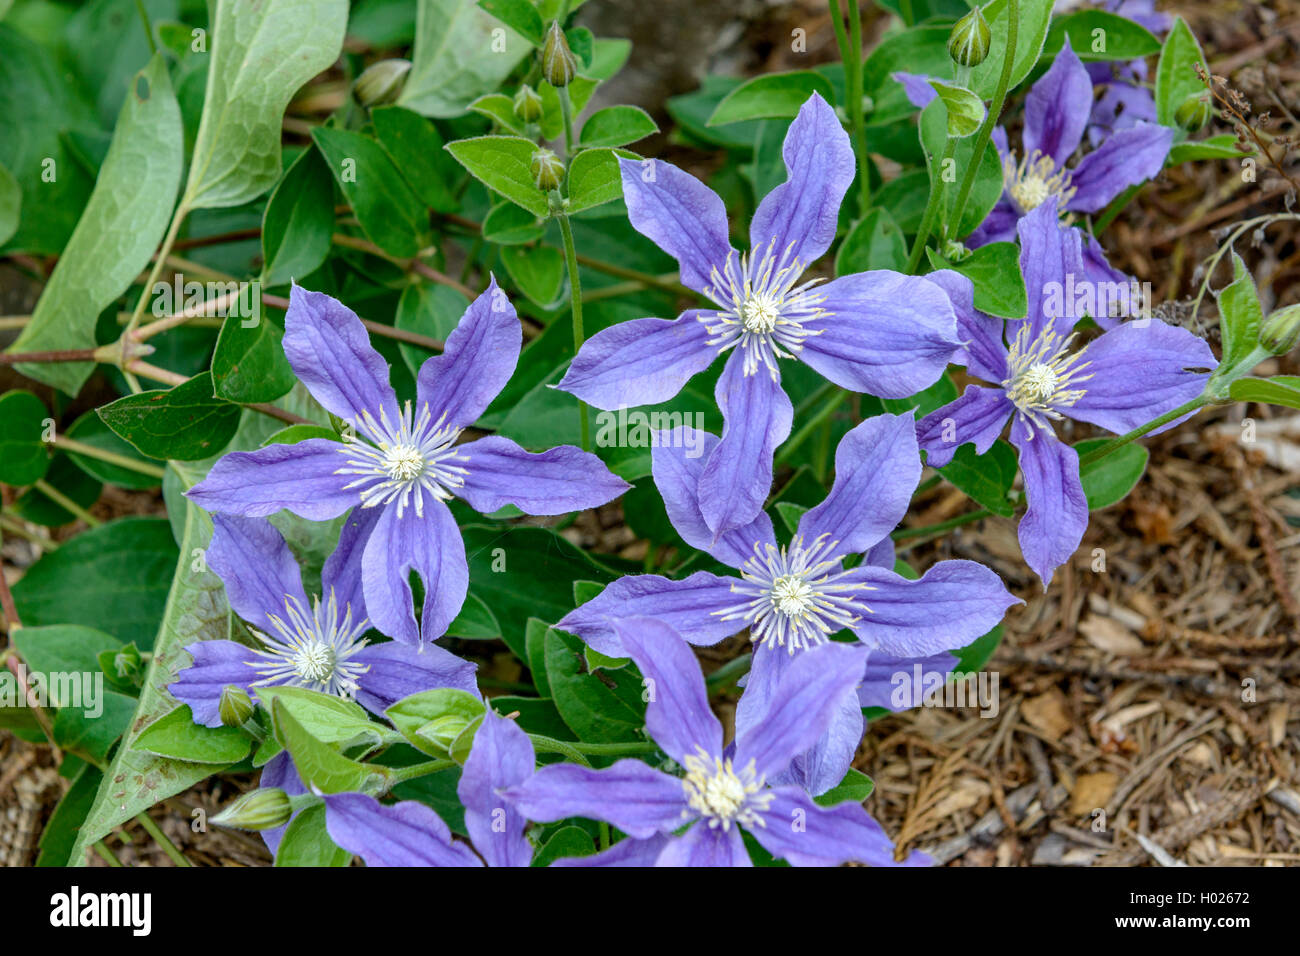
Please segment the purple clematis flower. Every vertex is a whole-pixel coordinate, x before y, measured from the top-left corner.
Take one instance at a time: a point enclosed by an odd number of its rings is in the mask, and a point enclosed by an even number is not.
[[[860,651],[831,643],[799,656],[777,688],[771,711],[754,727],[738,734],[733,748],[724,748],[722,725],[709,708],[704,679],[694,653],[675,631],[658,620],[632,619],[615,624],[621,642],[642,672],[649,695],[645,725],[651,737],[686,773],[680,779],[634,759],[624,759],[601,771],[566,763],[545,767],[503,794],[527,818],[545,823],[579,815],[612,823],[636,841],[655,841],[646,846],[619,844],[606,854],[586,858],[585,865],[644,863],[651,850],[658,866],[751,866],[740,832],[744,828],[770,853],[797,866],[832,865],[851,860],[881,866],[895,866],[892,842],[859,804],[845,803],[824,809],[798,786],[768,786],[768,780],[823,732],[837,699],[851,690],[858,677],[845,657],[858,658]],[[928,865],[929,858],[914,852],[907,865]]]
[[[369,795],[350,793],[325,796],[326,828],[332,840],[342,849],[357,855],[370,867],[443,867],[488,866],[529,867],[533,849],[523,833],[528,821],[499,794],[506,788],[521,784],[533,774],[536,756],[526,734],[511,720],[497,716],[489,707],[475,736],[472,749],[464,765],[457,791],[465,812],[465,824],[474,848],[454,838],[444,821],[428,806],[411,800],[385,806]]]
[[[221,726],[218,707],[223,688],[233,685],[254,694],[259,686],[296,686],[351,699],[380,716],[387,707],[412,693],[440,687],[455,687],[477,694],[474,665],[435,645],[416,648],[394,642],[370,644],[363,637],[369,626],[361,596],[361,543],[354,529],[345,525],[337,548],[326,562],[322,574],[323,596],[308,600],[296,562],[280,533],[267,520],[215,515],[213,537],[205,553],[208,566],[223,580],[231,607],[248,625],[262,646],[254,648],[229,640],[199,641],[185,648],[193,660],[167,688],[174,698],[190,706],[195,722],[209,727]]]
[[[974,311],[970,280],[948,271],[931,276],[951,289],[968,345],[965,359],[969,373],[995,386],[969,385],[959,399],[921,419],[917,434],[932,466],[946,465],[962,443],[974,443],[977,453],[985,454],[1011,419],[1010,441],[1019,451],[1028,509],[1018,529],[1025,560],[1046,584],[1080,544],[1089,512],[1080,479],[1078,454],[1056,436],[1052,422],[1069,418],[1123,434],[1194,398],[1203,390],[1209,373],[1217,364],[1207,344],[1189,332],[1153,319],[1132,320],[1111,329],[1082,349],[1072,349],[1074,324],[1082,317],[1059,293],[1085,272],[1078,230],[1060,227],[1054,200],[1049,200],[1020,221],[1021,263],[1028,300],[1028,318],[1007,321],[1005,345],[1001,321]]]
[[[789,436],[792,405],[781,386],[778,358],[798,358],[844,389],[887,397],[908,397],[933,383],[945,368],[955,337],[955,321],[945,297],[925,279],[884,271],[848,275],[819,285],[819,279],[803,280],[804,270],[826,252],[835,236],[839,205],[855,174],[851,144],[832,108],[814,93],[791,124],[782,150],[789,178],[763,199],[750,226],[751,252],[742,255],[730,246],[725,205],[711,189],[680,169],[658,160],[620,160],[624,193],[631,224],[679,261],[681,281],[714,302],[715,309],[691,309],[672,321],[648,317],[619,324],[599,333],[583,345],[559,387],[604,410],[664,402],[676,395],[691,376],[708,368],[720,354],[730,352],[715,392],[725,423],[722,439],[709,456],[701,482],[701,515],[715,536],[745,525],[759,513],[771,486],[774,449]]]
[[[553,515],[594,507],[616,498],[629,487],[593,455],[567,445],[533,455],[505,437],[491,436],[457,445],[461,432],[475,421],[510,378],[518,359],[523,335],[514,308],[493,280],[451,333],[442,354],[429,358],[418,371],[416,404],[399,407],[383,358],[371,347],[364,326],[350,309],[327,295],[293,286],[283,342],[289,364],[323,407],[354,427],[357,437],[347,441],[316,439],[225,455],[187,496],[208,511],[264,517],[285,508],[309,520],[327,520],[352,509],[346,525],[359,548],[365,613],[377,629],[401,642],[419,644],[423,635],[440,635],[460,610],[467,592],[468,572],[463,541],[446,502],[455,494],[481,513],[492,513],[511,503],[532,515]],[[422,619],[417,626],[408,577],[414,568],[426,586]],[[360,599],[353,611],[363,613]]]
[[[1139,59],[1123,63],[1096,62],[1087,64],[1086,68],[1095,89],[1102,92],[1093,105],[1086,132],[1090,145],[1095,149],[1114,134],[1136,126],[1139,122],[1157,123],[1157,111],[1153,93],[1147,84],[1147,69],[1145,61]]]
[[[836,452],[835,482],[823,503],[801,515],[796,534],[787,546],[778,545],[770,517],[764,512],[748,525],[714,538],[700,514],[702,457],[687,457],[685,447],[711,449],[719,439],[702,431],[687,442],[678,430],[662,433],[652,452],[653,476],[673,525],[686,542],[739,571],[738,578],[699,571],[680,581],[654,575],[627,576],[611,583],[595,598],[566,615],[558,624],[607,656],[627,656],[614,623],[628,617],[656,618],[669,624],[693,644],[711,645],[747,627],[755,645],[754,660],[737,714],[738,729],[761,718],[783,673],[801,653],[848,628],[868,647],[899,658],[927,657],[966,644],[990,630],[1015,600],[995,573],[978,563],[962,560],[941,561],[915,582],[895,573],[889,533],[903,518],[922,471],[912,416],[881,415],[862,422],[843,438]],[[829,734],[796,762],[793,777],[817,794],[839,783],[849,766],[863,730],[861,708],[851,691],[842,698]],[[855,659],[855,687],[866,671],[866,654]],[[859,553],[867,556],[862,565],[846,570],[844,560]]]

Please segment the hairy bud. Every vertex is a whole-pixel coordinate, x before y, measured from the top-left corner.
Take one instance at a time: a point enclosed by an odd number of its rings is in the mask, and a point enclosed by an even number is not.
[[[401,93],[412,63],[405,59],[387,59],[376,63],[364,70],[354,83],[353,92],[357,102],[366,107],[372,107],[393,103]]]
[[[1209,121],[1213,113],[1208,92],[1198,92],[1190,95],[1180,104],[1175,113],[1175,121],[1181,127],[1189,132],[1196,132],[1203,128]]]
[[[576,60],[558,21],[553,21],[546,35],[541,55],[542,75],[551,85],[558,88],[567,86],[576,74]]]
[[[260,788],[244,794],[211,819],[213,823],[227,827],[259,831],[275,828],[288,822],[292,815],[292,808],[288,795],[280,788]]]
[[[254,712],[254,704],[249,694],[243,689],[234,685],[224,687],[219,698],[218,713],[223,725],[229,727],[240,727],[248,721]]]
[[[558,189],[565,175],[565,169],[564,165],[554,152],[548,149],[542,148],[532,154],[530,166],[530,172],[538,188],[545,192]]]
[[[1300,341],[1300,304],[1295,304],[1274,312],[1266,319],[1261,328],[1259,338],[1260,344],[1274,355],[1281,355],[1291,351]]]
[[[975,67],[982,63],[987,57],[990,47],[990,28],[980,8],[976,7],[954,25],[950,33],[948,47],[951,58],[957,65],[965,67]]]
[[[513,102],[513,111],[516,117],[526,123],[535,122],[543,116],[543,104],[540,96],[529,84],[523,84],[515,95]]]

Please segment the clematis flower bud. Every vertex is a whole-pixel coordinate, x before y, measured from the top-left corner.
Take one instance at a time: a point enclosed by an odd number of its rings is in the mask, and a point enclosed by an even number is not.
[[[248,693],[243,689],[234,685],[229,685],[222,689],[218,704],[218,714],[223,725],[229,727],[239,727],[246,723],[252,715],[254,710],[254,704]]]
[[[565,176],[565,169],[564,165],[554,152],[548,149],[542,148],[532,154],[530,168],[531,174],[537,187],[545,192],[557,189]]]
[[[280,788],[260,788],[244,794],[211,819],[213,823],[227,827],[258,831],[272,829],[288,822],[292,815],[292,808],[288,795]]]
[[[543,104],[540,96],[529,84],[523,84],[515,95],[513,102],[513,111],[516,117],[525,122],[534,122],[540,119],[543,114]]]
[[[1208,92],[1198,92],[1190,95],[1180,104],[1175,113],[1175,121],[1181,127],[1189,132],[1196,132],[1203,128],[1209,121],[1213,113]]]
[[[948,47],[951,58],[957,65],[968,68],[978,66],[986,59],[990,46],[990,28],[980,8],[976,7],[954,25],[950,33]]]
[[[1300,341],[1300,304],[1295,304],[1272,313],[1262,325],[1259,338],[1260,344],[1274,355],[1281,355],[1291,351]]]
[[[387,59],[376,63],[364,70],[354,83],[353,93],[358,103],[366,107],[380,106],[394,102],[401,93],[411,66],[411,61],[404,59]]]
[[[541,55],[542,75],[553,86],[558,88],[567,86],[576,74],[576,61],[558,21],[552,21],[545,38]]]

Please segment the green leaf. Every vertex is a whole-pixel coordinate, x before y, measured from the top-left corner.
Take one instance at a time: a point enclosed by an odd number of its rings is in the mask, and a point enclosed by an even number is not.
[[[542,46],[545,28],[542,18],[537,10],[529,0],[478,0],[478,6],[511,28],[535,46]]]
[[[271,707],[272,722],[276,739],[290,753],[299,776],[305,783],[327,794],[350,792],[371,792],[381,788],[391,777],[390,770],[375,764],[363,764],[347,758],[327,744],[313,737],[295,718],[282,700],[276,700]]]
[[[997,242],[981,246],[964,259],[954,263],[947,261],[932,249],[926,249],[932,266],[938,269],[951,269],[971,278],[974,290],[974,304],[977,309],[990,315],[1008,318],[1024,318],[1027,313],[1027,300],[1024,282],[1019,263],[1019,249],[1014,242]]]
[[[904,272],[907,259],[907,250],[902,231],[886,209],[876,207],[855,224],[840,246],[835,258],[835,273],[840,276],[861,272],[883,269]]]
[[[950,221],[958,192],[957,184],[973,157],[974,140],[968,137],[957,140],[951,164],[941,164],[948,136],[946,106],[937,97],[921,113],[919,131],[933,188],[944,188],[944,218]],[[1002,194],[1004,187],[1002,170],[996,149],[985,149],[967,204],[963,211],[961,222],[949,231],[952,236],[965,237],[983,222]]]
[[[79,534],[33,564],[11,590],[20,616],[29,630],[39,625],[78,624],[93,628],[111,627],[118,641],[133,642],[144,650],[152,649],[158,621],[167,600],[168,572],[176,564],[177,552],[168,521],[162,518],[122,518]]]
[[[385,714],[406,740],[422,752],[436,757],[447,756],[452,744],[469,726],[482,717],[486,706],[478,697],[466,691],[454,688],[437,688],[409,696],[387,708]]]
[[[85,764],[77,774],[67,792],[63,795],[41,835],[39,842],[40,852],[36,862],[37,867],[65,867],[71,864],[70,854],[77,842],[77,834],[89,811],[102,779],[102,774],[97,767]]]
[[[304,730],[317,740],[327,743],[345,745],[380,742],[384,728],[372,721],[367,711],[352,701],[304,688],[289,686],[269,686],[256,688],[257,699],[269,711],[277,702],[293,716]]]
[[[832,806],[849,801],[860,804],[869,797],[874,788],[874,783],[871,778],[857,770],[850,768],[843,780],[833,788],[814,798],[814,802],[821,806]]]
[[[1244,401],[1271,404],[1300,409],[1300,376],[1275,376],[1267,379],[1248,377],[1235,380],[1229,387],[1229,397],[1234,401]]]
[[[544,193],[536,186],[530,169],[532,156],[537,149],[534,143],[521,137],[486,136],[454,141],[445,147],[473,176],[501,195],[539,218],[547,217],[549,210],[548,202]]]
[[[950,138],[964,138],[972,135],[977,131],[987,115],[987,111],[982,100],[965,88],[933,79],[929,82],[947,108],[947,133]]]
[[[55,453],[44,481],[81,508],[89,508],[97,502],[103,489],[101,483],[77,467],[64,453]],[[76,515],[35,487],[30,487],[19,496],[10,509],[10,513],[27,521],[48,527],[59,527],[78,520]]]
[[[22,193],[20,185],[13,175],[4,165],[0,163],[0,247],[9,240],[17,230],[20,222],[21,215]]]
[[[548,308],[557,304],[560,298],[565,276],[565,265],[563,255],[551,246],[539,245],[534,247],[512,246],[501,250],[500,254],[507,272],[517,287],[532,301],[543,308]]]
[[[593,113],[584,123],[579,138],[579,145],[584,148],[625,146],[658,132],[658,127],[648,113],[638,107],[622,105],[609,107]]]
[[[274,867],[348,867],[353,855],[334,844],[328,834],[325,820],[326,808],[323,802],[307,807],[296,814],[286,828],[275,856]]]
[[[150,390],[124,397],[98,409],[101,419],[116,433],[145,455],[160,459],[193,461],[212,456],[229,442],[239,425],[240,407],[213,396],[213,374],[206,371],[171,389]]]
[[[489,211],[482,225],[482,235],[485,241],[500,245],[528,244],[542,238],[544,230],[538,219],[538,215],[530,212],[509,201],[495,206]]]
[[[387,106],[372,110],[371,117],[379,143],[425,205],[440,212],[451,213],[460,210],[460,204],[452,191],[460,172],[445,151],[443,138],[431,122],[416,112],[398,106]]]
[[[926,415],[956,399],[958,395],[956,387],[948,375],[944,374],[931,386],[921,392],[904,399],[881,399],[882,404],[887,411],[893,414],[901,414],[915,410],[918,417]]]
[[[973,444],[964,444],[959,447],[951,462],[938,470],[950,482],[983,507],[996,514],[1009,517],[1015,512],[1008,497],[1018,469],[1017,458],[1013,447],[998,439],[986,454],[978,455]]]
[[[88,203],[36,306],[33,316],[9,350],[14,352],[96,347],[95,328],[99,314],[117,299],[145,268],[167,229],[183,164],[180,114],[162,56],[155,56],[133,81],[117,122],[113,139]],[[92,362],[17,365],[18,372],[75,396],[93,369]]]
[[[29,485],[44,477],[50,466],[49,446],[41,439],[45,433],[45,422],[50,414],[42,401],[29,391],[15,390],[0,396],[0,482],[17,487]]]
[[[570,165],[568,176],[568,209],[571,214],[623,197],[622,179],[618,161],[619,156],[636,158],[632,153],[602,148],[585,150],[577,155]]]
[[[1019,0],[1017,41],[1008,93],[1015,89],[1030,72],[1038,61],[1048,33],[1054,0]],[[983,99],[991,99],[1003,67],[1007,49],[1009,0],[992,0],[982,8],[991,30],[991,41],[987,59],[972,70],[970,88]]]
[[[1248,155],[1235,147],[1236,138],[1231,134],[1224,134],[1199,141],[1178,143],[1173,146],[1165,163],[1165,167],[1174,167],[1186,161],[1236,159]]]
[[[983,669],[991,659],[1002,639],[1004,631],[1002,624],[998,624],[990,631],[966,646],[955,651],[959,659],[953,668],[952,675],[977,673]]]
[[[294,444],[310,439],[321,438],[333,441],[340,441],[340,435],[332,429],[317,425],[305,424],[293,424],[282,429],[269,436],[262,444],[261,448],[274,444]]]
[[[86,626],[71,624],[56,624],[47,626],[15,628],[11,634],[13,643],[30,669],[46,673],[63,672],[79,672],[92,673],[99,670],[98,655],[105,650],[116,650],[122,647],[122,642],[111,634]],[[51,706],[65,706],[56,699]]]
[[[256,4],[235,0],[213,0],[211,16],[211,50],[204,104],[182,205],[186,209],[218,208],[242,205],[267,191],[281,175],[281,125],[287,104],[305,83],[333,64],[340,54],[349,10],[347,0],[316,0],[308,10],[295,0],[261,0]]]
[[[809,510],[807,506],[787,501],[780,501],[775,504],[775,508],[785,527],[792,534],[797,533],[799,521],[805,512]]]
[[[761,75],[746,81],[735,88],[722,99],[707,120],[708,127],[758,119],[793,118],[813,93],[819,93],[829,104],[835,101],[834,91],[828,79],[810,69],[783,73]]]
[[[529,866],[536,867],[544,867],[561,858],[573,858],[591,856],[597,852],[591,836],[579,826],[567,825],[559,828],[539,850]]]
[[[268,201],[263,219],[262,238],[263,266],[260,280],[264,286],[272,287],[305,277],[319,268],[329,254],[334,224],[334,182],[328,165],[317,148],[308,148],[302,152],[285,173]]]
[[[211,363],[211,372],[216,398],[238,403],[268,403],[286,394],[294,385],[296,377],[285,356],[281,342],[283,334],[278,325],[259,315],[249,327],[249,320],[237,314],[231,314],[224,321]]]
[[[412,66],[398,103],[426,116],[444,118],[462,115],[473,100],[497,89],[532,47],[529,41],[475,5],[464,0],[419,0]],[[503,29],[504,34],[493,35]]]
[[[394,324],[399,329],[424,335],[444,342],[455,328],[469,305],[469,301],[462,293],[445,285],[426,283],[408,285],[402,292]],[[428,349],[400,342],[399,348],[405,362],[413,375],[418,375],[419,368],[432,356]]]
[[[1080,478],[1090,511],[1099,510],[1116,503],[1126,497],[1143,475],[1150,454],[1141,444],[1129,443],[1096,462],[1080,466]],[[1081,458],[1108,442],[1108,438],[1097,438],[1079,442],[1073,446]]]
[[[312,131],[313,139],[325,157],[332,172],[368,238],[391,256],[414,257],[427,243],[430,236],[425,208],[382,147],[373,139],[353,131],[316,126]]]
[[[135,448],[115,434],[100,418],[95,410],[91,409],[79,417],[65,432],[66,436],[80,442],[111,453],[157,467],[160,463],[156,460],[149,460],[140,455]],[[138,471],[106,462],[96,458],[71,452],[66,452],[68,458],[87,474],[100,481],[130,489],[141,490],[157,487],[161,479]]]
[[[591,742],[633,741],[641,739],[640,729],[644,722],[644,703],[641,699],[643,687],[638,675],[630,669],[608,673],[599,678],[586,671],[582,641],[549,627],[544,639],[546,673],[553,700],[564,721],[580,740]]]
[[[189,705],[182,704],[143,728],[133,742],[134,749],[189,763],[228,765],[239,762],[251,752],[252,740],[238,728],[229,727],[209,728],[195,723]]]
[[[1160,40],[1144,27],[1120,15],[1103,10],[1086,9],[1056,17],[1052,23],[1039,63],[1048,65],[1063,47],[1065,38],[1069,37],[1072,49],[1082,61],[1126,61],[1143,58],[1160,51]]]
[[[515,115],[512,98],[502,93],[492,93],[478,98],[469,104],[469,109],[486,117],[505,130],[516,135],[523,136],[526,132],[523,122]]]
[[[1223,367],[1232,368],[1252,353],[1258,343],[1259,331],[1263,321],[1263,313],[1253,278],[1235,249],[1232,254],[1234,281],[1217,293],[1223,346]]]
[[[1158,122],[1162,125],[1178,129],[1175,115],[1180,105],[1191,95],[1202,92],[1205,87],[1196,74],[1195,68],[1198,64],[1208,71],[1200,45],[1182,17],[1178,17],[1165,40],[1156,69],[1155,96]]]

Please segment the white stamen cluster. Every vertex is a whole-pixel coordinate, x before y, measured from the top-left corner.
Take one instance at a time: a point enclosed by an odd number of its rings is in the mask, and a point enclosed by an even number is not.
[[[1001,382],[1007,396],[1015,405],[1026,424],[1031,439],[1035,429],[1048,429],[1048,420],[1059,420],[1064,416],[1056,409],[1075,405],[1086,393],[1086,389],[1074,387],[1092,378],[1091,374],[1082,374],[1091,363],[1087,361],[1079,362],[1085,351],[1070,354],[1069,349],[1075,335],[1063,337],[1049,327],[1030,342],[1030,322],[1023,322],[1008,351],[1008,378]]]
[[[721,828],[725,833],[733,823],[749,828],[766,825],[762,815],[768,809],[774,795],[764,788],[765,781],[756,775],[754,760],[737,773],[731,760],[709,755],[703,748],[697,745],[697,754],[685,756],[683,763],[686,774],[682,781],[687,805],[702,817],[710,828]]]
[[[338,468],[336,473],[360,476],[344,487],[348,489],[360,487],[361,507],[373,507],[396,501],[399,518],[413,499],[417,516],[423,517],[425,493],[444,501],[453,495],[450,489],[462,487],[467,470],[451,463],[464,457],[456,453],[455,444],[461,430],[447,425],[445,413],[434,422],[427,402],[421,405],[418,416],[414,416],[409,400],[401,410],[399,421],[391,422],[387,410],[380,408],[378,421],[369,409],[359,414],[356,429],[366,441],[356,440],[344,443],[341,450],[347,458],[347,467]]]
[[[1014,155],[1005,158],[1003,164],[1004,182],[1012,198],[1024,213],[1028,213],[1053,196],[1058,197],[1060,209],[1076,194],[1076,188],[1070,184],[1070,172],[1064,168],[1058,169],[1052,158],[1042,154],[1040,150],[1035,150],[1016,163]]]
[[[778,378],[776,358],[789,358],[802,349],[803,340],[821,332],[804,328],[804,324],[829,315],[820,307],[825,298],[809,291],[822,280],[816,278],[797,285],[804,271],[804,264],[792,256],[793,242],[778,258],[773,240],[747,254],[730,253],[723,270],[712,269],[707,295],[721,308],[717,313],[703,312],[699,317],[712,337],[707,344],[719,346],[719,353],[738,346],[744,355],[743,371],[746,376],[756,374],[760,364],[764,365],[774,380]]]
[[[837,543],[824,533],[806,547],[801,536],[796,535],[788,547],[779,548],[771,543],[755,544],[753,553],[740,570],[742,581],[732,585],[732,591],[746,596],[745,603],[715,612],[724,620],[742,619],[748,622],[752,642],[786,647],[790,653],[825,642],[830,635],[860,620],[860,612],[871,610],[850,592],[873,589],[864,584],[843,581],[851,573],[841,569],[841,560],[833,554]]]
[[[359,678],[369,667],[350,659],[368,643],[361,636],[369,626],[368,620],[353,621],[351,606],[347,604],[340,618],[336,595],[332,589],[325,605],[317,597],[309,613],[296,597],[285,596],[285,617],[267,615],[276,634],[270,636],[253,630],[263,647],[254,651],[262,660],[249,662],[260,677],[254,686],[290,684],[345,698],[355,697]]]

